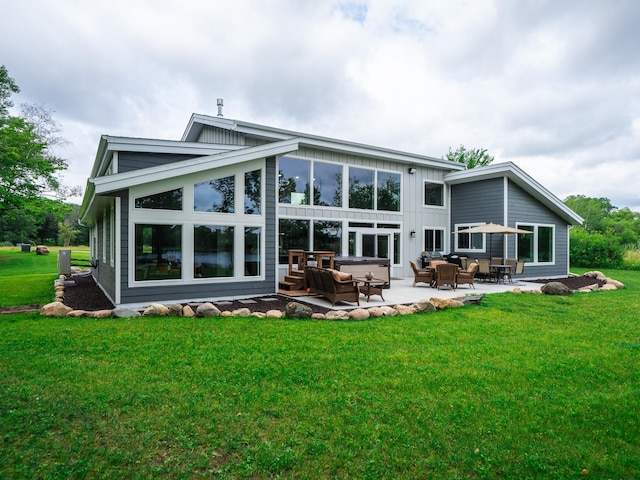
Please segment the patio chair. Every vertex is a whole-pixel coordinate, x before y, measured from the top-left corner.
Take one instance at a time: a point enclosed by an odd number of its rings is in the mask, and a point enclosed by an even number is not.
[[[422,269],[418,268],[416,263],[413,261],[409,261],[414,274],[414,281],[413,286],[420,282],[425,283],[431,285],[431,271],[428,269]]]
[[[503,264],[503,258],[501,257],[491,257],[491,262],[489,262],[493,265],[499,265]]]
[[[475,259],[478,264],[478,271],[477,273],[478,277],[483,278],[484,280],[488,280],[487,279],[491,280],[491,274],[490,263],[488,259]]]
[[[505,265],[508,265],[510,268],[506,271],[506,275],[509,282],[510,283],[512,283],[512,276],[515,272],[517,261],[516,259],[505,259]]]
[[[439,290],[440,286],[447,285],[451,286],[455,291],[457,280],[458,270],[459,268],[457,264],[445,263],[437,266],[436,271],[436,276],[435,285]]]
[[[463,270],[458,272],[457,279],[457,286],[460,286],[462,284],[468,284],[475,289],[474,278],[478,270],[478,264],[474,262],[470,264],[467,270]]]

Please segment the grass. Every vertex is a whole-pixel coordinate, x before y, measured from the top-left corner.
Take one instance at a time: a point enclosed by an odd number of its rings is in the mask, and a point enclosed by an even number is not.
[[[29,253],[23,252],[17,247],[0,247],[0,298],[0,307],[17,306],[35,304],[45,304],[53,301],[53,283],[57,276],[57,253],[60,248],[52,247],[50,255],[36,255],[33,247]],[[88,258],[89,253],[87,247],[68,247],[72,249],[74,258]]]
[[[0,477],[5,478],[632,478],[640,478],[640,328],[638,321],[640,274],[609,270],[607,274],[626,283],[629,289],[561,297],[506,294],[486,295],[481,305],[429,314],[358,322],[322,322],[228,318],[208,319],[142,318],[134,320],[44,319],[35,314],[0,316]]]

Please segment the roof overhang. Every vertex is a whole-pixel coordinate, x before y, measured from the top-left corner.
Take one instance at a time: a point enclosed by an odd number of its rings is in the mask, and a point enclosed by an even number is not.
[[[505,177],[512,181],[529,194],[556,213],[568,223],[574,225],[581,225],[584,219],[566,205],[557,197],[512,162],[502,162],[457,172],[450,173],[445,175],[444,179],[447,184],[453,185]]]

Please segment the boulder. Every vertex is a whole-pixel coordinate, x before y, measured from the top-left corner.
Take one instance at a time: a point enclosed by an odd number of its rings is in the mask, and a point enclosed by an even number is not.
[[[625,287],[625,285],[621,282],[613,279],[607,278],[606,280],[606,284],[610,284],[615,286],[617,290],[618,289],[624,289]]]
[[[67,317],[78,318],[85,317],[87,314],[88,313],[84,310],[73,310],[66,314]]]
[[[314,320],[326,320],[326,318],[325,314],[319,313],[314,313],[311,318]]]
[[[224,317],[232,317],[233,315],[234,314],[230,311],[226,310],[221,312],[219,316]]]
[[[421,313],[425,313],[432,312],[436,310],[436,308],[433,303],[428,300],[421,300],[415,303],[417,311]]]
[[[127,308],[117,308],[111,311],[111,313],[114,318],[131,318],[140,317],[141,315],[139,311]]]
[[[414,314],[418,312],[417,308],[415,306],[399,304],[394,307],[397,312],[401,315],[405,315]]]
[[[167,306],[157,303],[153,303],[146,307],[143,313],[144,316],[165,316],[168,314],[169,310]]]
[[[615,285],[608,283],[603,285],[598,289],[601,290],[606,291],[610,291],[617,290],[617,288]]]
[[[433,296],[430,300],[434,305],[437,310],[442,310],[448,308],[455,308],[465,306],[461,301],[454,299],[445,299],[434,297]]]
[[[36,255],[49,255],[50,253],[50,252],[49,248],[43,245],[40,245],[36,246]]]
[[[545,294],[550,295],[565,295],[563,296],[569,295],[572,293],[568,286],[560,282],[552,282],[547,283],[541,287],[541,291]]]
[[[41,310],[41,316],[58,316],[63,317],[73,310],[73,309],[65,305],[61,302],[53,302],[43,306]]]
[[[249,316],[254,317],[260,319],[266,318],[266,313],[262,312],[254,312]]]
[[[583,274],[584,278],[585,277],[597,279],[599,277],[604,277],[604,275],[602,272],[598,271],[590,271]]]
[[[251,315],[251,311],[248,307],[245,307],[234,310],[232,313],[233,316],[243,317],[247,317]]]
[[[110,318],[112,315],[112,310],[96,310],[98,311],[93,311],[87,312],[86,316],[89,318],[94,318],[99,319]]]
[[[312,317],[313,311],[310,307],[297,302],[290,302],[286,304],[285,312],[285,316],[288,318],[307,319]]]
[[[348,312],[344,310],[331,310],[325,314],[325,319],[328,320],[347,320],[350,318]]]
[[[370,316],[369,311],[363,308],[358,308],[351,310],[349,313],[349,318],[353,320],[364,320],[370,318]]]
[[[183,307],[182,316],[191,318],[194,317],[195,317],[195,313],[190,305],[186,305]]]
[[[216,306],[209,302],[207,302],[198,306],[196,310],[196,316],[201,317],[214,317],[219,316],[221,312]]]
[[[383,316],[394,316],[398,315],[398,311],[396,309],[389,306],[382,306],[378,308],[380,308],[383,314]]]
[[[278,319],[283,317],[283,313],[282,311],[273,309],[266,312],[266,317],[269,318],[273,318]]]
[[[183,316],[183,306],[180,304],[175,303],[177,304],[171,304],[168,308],[168,316],[177,317]]]
[[[383,310],[379,307],[372,307],[368,309],[368,311],[371,319],[372,318],[378,318],[384,316],[384,314]]]

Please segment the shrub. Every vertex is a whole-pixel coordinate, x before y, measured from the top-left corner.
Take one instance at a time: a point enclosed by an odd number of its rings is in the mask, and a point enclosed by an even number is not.
[[[625,251],[616,237],[599,233],[590,233],[581,228],[576,228],[571,231],[570,240],[571,240],[570,247],[571,265],[579,267],[614,268],[622,265]]]

